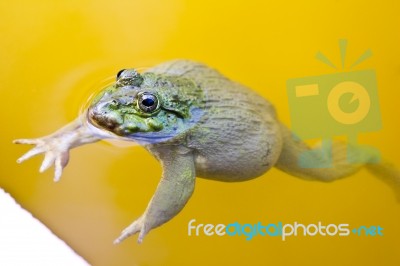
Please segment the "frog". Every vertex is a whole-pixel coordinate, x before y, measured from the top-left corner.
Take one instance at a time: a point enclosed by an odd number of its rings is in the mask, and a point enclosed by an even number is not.
[[[280,121],[273,105],[258,93],[243,85],[226,77],[217,70],[202,63],[189,60],[172,60],[155,66],[139,73],[136,69],[124,69],[118,72],[114,83],[99,91],[90,101],[87,108],[71,123],[49,135],[33,139],[17,139],[13,143],[36,145],[16,161],[20,163],[38,154],[44,154],[44,159],[39,171],[43,172],[54,164],[54,181],[59,181],[63,170],[69,160],[69,152],[72,148],[106,139],[117,139],[138,144],[144,148],[158,160],[162,167],[162,175],[155,192],[142,215],[127,227],[113,243],[117,244],[134,234],[138,234],[137,242],[141,243],[146,235],[153,229],[159,227],[180,213],[194,192],[196,178],[201,178],[225,182],[242,182],[262,176],[274,167],[288,174],[305,180],[329,182],[352,175],[364,167],[392,187],[400,199],[400,174],[396,167],[386,161],[376,162],[376,155],[366,152],[356,147],[352,158],[363,157],[363,161],[359,163],[348,163],[348,148],[342,143],[335,143],[331,151],[335,154],[332,166],[328,168],[319,168],[305,167],[299,163],[299,158],[319,165],[330,157],[318,152],[308,152],[315,150],[300,139],[286,126]]]

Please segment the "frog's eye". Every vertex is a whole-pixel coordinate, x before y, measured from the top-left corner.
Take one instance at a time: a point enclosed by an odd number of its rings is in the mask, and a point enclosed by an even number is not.
[[[126,69],[124,69],[120,70],[117,74],[116,79],[118,80],[119,79],[121,75]]]
[[[145,93],[140,93],[138,96],[138,107],[143,111],[149,113],[154,111],[158,108],[158,104],[159,102],[157,96],[151,93],[143,92]]]

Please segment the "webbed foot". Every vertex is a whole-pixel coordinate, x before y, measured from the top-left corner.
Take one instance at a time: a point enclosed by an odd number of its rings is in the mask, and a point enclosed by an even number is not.
[[[17,160],[17,163],[21,163],[30,158],[39,154],[44,153],[45,157],[40,168],[40,172],[47,170],[53,163],[55,167],[54,181],[59,181],[64,167],[68,164],[69,158],[69,150],[75,147],[100,140],[102,138],[94,134],[83,122],[85,119],[84,113],[82,116],[50,135],[34,139],[17,139],[12,142],[16,144],[22,144],[37,145]]]
[[[44,153],[45,157],[43,161],[39,171],[43,172],[49,168],[53,163],[55,167],[55,171],[54,180],[55,182],[59,181],[62,174],[63,168],[68,164],[69,158],[69,152],[70,146],[65,142],[56,137],[50,137],[46,137],[34,139],[18,139],[13,141],[13,143],[18,144],[22,144],[37,145],[26,153],[17,160],[17,163],[21,163],[24,161],[41,153]]]

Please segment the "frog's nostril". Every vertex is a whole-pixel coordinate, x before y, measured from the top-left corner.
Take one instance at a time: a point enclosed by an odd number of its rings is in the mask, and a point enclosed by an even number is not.
[[[108,104],[112,107],[117,107],[119,103],[118,101],[114,99],[115,100],[113,100]]]

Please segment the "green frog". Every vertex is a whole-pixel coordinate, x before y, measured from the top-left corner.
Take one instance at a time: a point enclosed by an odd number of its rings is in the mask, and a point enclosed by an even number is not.
[[[19,163],[37,154],[44,153],[44,159],[40,169],[41,173],[54,164],[56,182],[60,179],[63,169],[68,163],[70,149],[82,145],[109,138],[115,138],[138,143],[150,152],[162,164],[163,172],[157,189],[143,214],[122,232],[114,243],[119,243],[131,235],[139,233],[138,242],[142,242],[148,232],[170,220],[182,210],[194,191],[196,177],[228,182],[246,181],[261,176],[271,168],[275,167],[291,175],[305,179],[328,182],[351,175],[365,166],[399,192],[400,174],[393,166],[386,162],[368,163],[375,161],[374,155],[363,152],[355,152],[353,156],[362,156],[365,163],[350,164],[346,158],[347,150],[343,144],[335,144],[333,148],[334,157],[333,166],[327,169],[303,167],[298,163],[300,155],[311,164],[323,162],[327,158],[320,153],[310,153],[304,158],[305,151],[311,151],[308,146],[292,134],[290,130],[279,121],[274,108],[270,103],[255,92],[244,86],[225,77],[217,71],[203,64],[186,60],[175,60],[158,65],[142,73],[132,69],[121,70],[117,75],[115,82],[98,93],[91,101],[87,109],[74,121],[50,135],[35,139],[18,139],[14,143],[37,145],[16,161]]]

